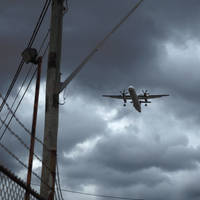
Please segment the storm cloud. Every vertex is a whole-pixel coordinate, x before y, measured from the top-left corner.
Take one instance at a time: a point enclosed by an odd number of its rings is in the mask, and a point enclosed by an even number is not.
[[[192,200],[199,199],[200,195],[198,187],[200,174],[199,162],[200,158],[199,133],[200,111],[199,106],[200,94],[199,89],[200,81],[199,77],[200,71],[200,47],[199,34],[200,2],[196,0],[145,0],[142,4],[86,65],[64,92],[65,104],[60,106],[58,145],[58,162],[62,187],[74,190],[100,194],[149,199]],[[63,81],[81,62],[104,36],[112,29],[137,1],[133,0],[83,0],[70,0],[69,5],[69,11],[64,15],[61,72]],[[1,0],[0,17],[0,40],[1,48],[0,61],[1,69],[0,92],[4,95],[13,77],[21,58],[20,55],[27,44],[42,7],[43,1],[21,1],[20,3]],[[101,94],[117,94],[129,85],[133,85],[138,93],[147,88],[150,93],[170,93],[169,97],[155,100],[147,107],[142,107],[142,113],[137,113],[129,103],[125,108],[122,101],[103,98]],[[27,127],[31,128],[33,97],[34,99],[34,85],[32,85],[16,115]],[[46,69],[47,62],[46,56],[43,63],[42,79],[37,132],[37,136],[42,140],[44,127],[45,91]],[[2,142],[24,162],[27,162],[28,153],[8,131],[2,141]],[[26,177],[25,170],[0,148],[0,162],[20,176]],[[49,26],[50,13],[49,11],[33,47],[39,48],[41,42],[48,30]],[[8,101],[11,104],[27,71],[30,66],[25,65],[17,83]],[[29,146],[29,137],[14,119],[10,127],[23,138]],[[40,175],[41,163],[35,160],[34,171]],[[72,199],[86,198],[63,192],[64,197]],[[36,153],[42,157],[42,145],[36,144]],[[6,111],[5,107],[0,116],[4,119]],[[61,93],[60,100],[61,105],[64,101]]]

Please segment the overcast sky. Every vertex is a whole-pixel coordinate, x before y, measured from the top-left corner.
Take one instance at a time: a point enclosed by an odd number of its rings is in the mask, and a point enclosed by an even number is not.
[[[87,64],[65,91],[66,103],[60,107],[58,142],[58,163],[60,171],[61,187],[72,190],[100,194],[120,196],[153,200],[195,200],[200,199],[200,126],[200,111],[199,107],[200,95],[200,67],[200,42],[199,38],[200,30],[200,0],[145,0],[142,4]],[[69,12],[64,15],[61,72],[63,81],[96,45],[119,21],[135,4],[137,0],[69,0]],[[0,42],[1,46],[0,63],[1,68],[0,92],[4,95],[17,69],[20,59],[20,55],[26,46],[33,30],[44,2],[40,0],[30,1],[31,0],[13,1],[0,0]],[[147,88],[151,94],[164,93],[169,93],[170,97],[152,100],[151,104],[146,107],[142,106],[142,112],[138,113],[129,102],[124,108],[123,101],[103,98],[101,94],[117,94],[129,85],[133,85],[138,93]],[[31,127],[34,85],[31,86],[16,116],[20,118],[27,127]],[[43,68],[37,132],[37,136],[42,139],[43,135],[45,102],[46,58],[43,63]],[[27,163],[28,153],[8,131],[1,142],[7,146],[23,161]],[[25,169],[12,159],[4,150],[0,149],[0,162],[24,179],[26,177]],[[49,27],[49,12],[33,46],[38,49]],[[11,103],[30,65],[25,65],[8,102]],[[13,120],[11,126],[29,145],[29,138],[22,128]],[[87,197],[63,192],[64,199],[96,199],[93,197]],[[35,160],[34,165],[34,171],[40,175],[41,164]],[[41,156],[42,152],[41,144],[36,144],[36,153]],[[4,119],[6,110],[4,110],[0,116]],[[62,94],[59,102],[64,102]],[[39,183],[34,177],[33,182]]]

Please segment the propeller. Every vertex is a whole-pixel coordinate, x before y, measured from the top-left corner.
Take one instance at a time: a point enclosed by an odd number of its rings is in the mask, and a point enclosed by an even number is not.
[[[149,95],[149,94],[148,90],[142,90],[144,97],[148,97]],[[144,98],[145,104],[146,107],[148,102],[147,98]]]
[[[128,93],[126,91],[124,88],[122,92],[121,90],[120,92],[122,96]]]
[[[145,97],[149,95],[149,94],[148,90],[142,90],[143,93]]]
[[[125,94],[129,94],[128,93],[124,88],[123,91],[120,91],[122,97],[124,102],[123,106],[126,106],[127,101],[125,97],[127,95]]]

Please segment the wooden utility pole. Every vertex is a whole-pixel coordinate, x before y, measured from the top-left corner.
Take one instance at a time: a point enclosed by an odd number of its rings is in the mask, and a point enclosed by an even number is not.
[[[56,169],[57,139],[58,125],[59,103],[59,94],[73,79],[80,71],[82,68],[89,60],[102,46],[110,37],[113,33],[117,31],[120,26],[128,19],[142,2],[144,0],[139,0],[137,4],[131,9],[125,17],[121,19],[119,23],[105,36],[103,40],[99,42],[95,48],[92,51],[83,61],[71,74],[63,83],[60,83],[60,64],[61,52],[62,30],[62,24],[64,8],[63,3],[64,0],[52,0],[51,28],[50,33],[50,45],[48,59],[47,79],[46,86],[46,102],[45,125],[44,141],[43,154],[42,177],[40,192],[41,195],[49,200],[53,200],[54,196],[55,178],[56,173]]]
[[[40,190],[40,194],[44,197],[50,200],[54,199],[56,167],[57,143],[58,122],[59,112],[59,93],[58,93],[60,86],[60,65],[61,53],[62,31],[63,18],[64,6],[64,0],[52,0],[51,22],[50,33],[50,40],[48,58],[47,78],[46,85],[46,99],[45,122],[44,138],[43,155],[42,175],[41,179],[42,179]]]

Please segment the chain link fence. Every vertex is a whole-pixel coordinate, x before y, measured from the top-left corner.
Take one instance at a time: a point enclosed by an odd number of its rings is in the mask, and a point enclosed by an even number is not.
[[[39,194],[32,189],[27,189],[26,184],[21,180],[13,174],[8,170],[1,165],[0,166],[0,199],[3,200],[22,200],[26,197],[25,196],[26,191],[29,191],[30,195],[30,200],[47,200],[39,195]]]

